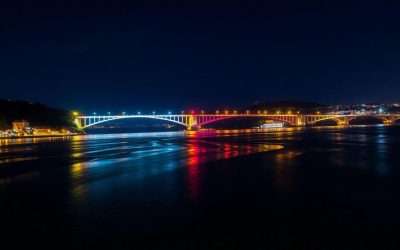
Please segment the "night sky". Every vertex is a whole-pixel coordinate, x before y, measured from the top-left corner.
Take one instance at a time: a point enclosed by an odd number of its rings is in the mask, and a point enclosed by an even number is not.
[[[89,111],[162,111],[193,107],[208,108],[224,106],[243,107],[258,101],[289,99],[319,102],[327,104],[342,103],[389,102],[400,101],[400,2],[378,1],[374,2],[330,1],[276,1],[277,3],[206,3],[202,1],[187,1],[183,3],[159,3],[148,1],[130,3],[122,1],[94,1],[58,1],[45,2],[31,1],[2,1],[0,11],[0,97],[40,102],[52,106]]]

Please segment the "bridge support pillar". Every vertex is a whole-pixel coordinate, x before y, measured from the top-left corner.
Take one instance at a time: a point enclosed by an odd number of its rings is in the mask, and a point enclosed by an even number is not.
[[[198,130],[197,121],[197,117],[193,116],[195,115],[190,115],[187,120],[186,122],[187,124],[187,129],[190,130]]]
[[[303,115],[299,116],[297,116],[296,119],[296,126],[306,126],[307,124],[306,117]]]
[[[391,125],[395,123],[395,120],[393,119],[387,119],[389,120],[384,120],[383,123],[385,125]]]
[[[76,119],[75,117],[74,122],[77,126],[79,129],[83,127],[82,126],[81,119],[77,118]]]
[[[338,125],[341,126],[345,126],[349,125],[349,118],[344,118],[342,119],[338,119]]]

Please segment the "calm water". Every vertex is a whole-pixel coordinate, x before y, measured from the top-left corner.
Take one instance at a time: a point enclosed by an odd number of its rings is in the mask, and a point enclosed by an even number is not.
[[[400,227],[400,127],[379,127],[292,129],[265,132],[249,131],[220,131],[117,134],[77,136],[72,138],[0,140],[0,244],[12,243],[15,248],[27,243],[53,249],[93,249],[107,247],[113,249],[399,249],[398,234]]]

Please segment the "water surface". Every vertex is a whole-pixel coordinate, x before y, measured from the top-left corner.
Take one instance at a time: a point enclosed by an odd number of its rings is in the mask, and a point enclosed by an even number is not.
[[[107,246],[117,249],[200,249],[251,249],[255,248],[290,249],[363,249],[373,246],[385,249],[397,248],[397,231],[400,220],[399,208],[400,168],[400,127],[377,126],[350,128],[293,129],[270,131],[205,131],[87,135],[68,138],[37,138],[0,141],[0,199],[1,239],[17,245],[21,243],[18,239],[24,238],[32,244],[55,249],[84,249]]]

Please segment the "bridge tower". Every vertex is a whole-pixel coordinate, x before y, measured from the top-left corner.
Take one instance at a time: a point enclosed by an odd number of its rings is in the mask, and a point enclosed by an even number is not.
[[[188,130],[197,129],[197,117],[196,117],[193,115],[189,115],[187,121],[187,128]]]
[[[345,117],[341,119],[338,119],[338,125],[347,125],[345,126],[349,125],[349,122],[351,118],[349,117]]]
[[[76,117],[74,120],[75,123],[79,129],[83,127],[82,126],[81,119],[80,119]]]
[[[296,126],[302,126],[306,125],[306,117],[303,115],[298,115],[296,118]]]

